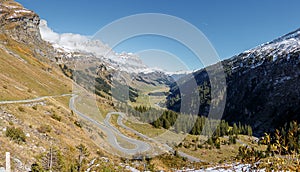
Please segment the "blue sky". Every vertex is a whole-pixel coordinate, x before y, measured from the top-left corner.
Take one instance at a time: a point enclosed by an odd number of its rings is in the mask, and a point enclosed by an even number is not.
[[[291,0],[287,1],[281,0],[251,0],[247,1],[235,0],[229,0],[227,1],[219,0],[129,0],[52,0],[48,1],[42,0],[16,0],[26,7],[38,13],[40,17],[47,20],[49,26],[55,31],[61,33],[77,33],[85,35],[94,35],[99,29],[113,21],[126,16],[141,13],[162,13],[175,16],[183,19],[194,25],[203,32],[215,48],[222,59],[227,58],[239,53],[292,31],[300,27],[300,13],[299,8],[300,4],[300,0]],[[163,42],[168,41],[155,38],[149,38],[145,37],[129,41],[117,47],[116,50],[121,51],[138,52],[144,49],[153,49],[160,48],[178,56],[182,60],[193,68],[197,68],[197,65],[193,64],[192,55],[177,43],[171,43],[164,47],[158,47],[157,41]]]

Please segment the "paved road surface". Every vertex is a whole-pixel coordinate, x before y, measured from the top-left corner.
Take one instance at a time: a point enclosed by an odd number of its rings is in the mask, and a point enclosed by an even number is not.
[[[110,118],[111,114],[116,114],[112,112],[112,113],[107,114],[108,118],[106,118],[105,125],[101,123],[100,123],[93,119],[78,111],[75,106],[75,101],[76,97],[79,97],[77,95],[69,94],[61,94],[63,95],[49,96],[45,96],[31,99],[21,100],[4,101],[0,101],[0,105],[9,104],[25,103],[29,103],[41,101],[48,98],[62,97],[67,96],[72,96],[69,103],[69,108],[74,112],[84,119],[93,123],[94,124],[105,133],[111,146],[112,146],[122,152],[128,154],[133,155],[138,153],[142,153],[149,150],[151,146],[147,143],[137,140],[128,137],[124,135],[112,126],[109,122],[109,118]],[[135,145],[135,148],[131,149],[127,149],[120,146],[117,140],[117,136],[131,144]]]
[[[75,104],[75,99],[79,96],[72,94],[61,94],[63,95],[49,96],[45,96],[31,99],[23,100],[1,101],[0,100],[0,105],[8,104],[27,103],[35,102],[43,100],[49,98],[61,97],[68,96],[72,96],[69,103],[69,107],[73,112],[77,114],[84,119],[93,123],[94,124],[101,130],[105,133],[111,146],[112,146],[118,150],[126,154],[132,155],[145,152],[150,150],[151,146],[148,143],[128,137],[123,134],[116,128],[112,125],[111,126],[110,119],[112,114],[120,115],[119,116],[117,122],[120,126],[134,133],[139,136],[152,142],[154,142],[163,145],[165,150],[171,152],[175,153],[174,152],[173,148],[169,147],[168,145],[159,143],[155,140],[143,134],[138,132],[135,130],[124,125],[122,121],[127,116],[123,113],[119,112],[112,112],[108,113],[104,121],[104,125],[77,110]],[[131,144],[135,145],[135,148],[131,149],[124,148],[119,144],[117,140],[117,136]],[[197,162],[201,162],[201,160],[197,158],[193,157],[182,152],[178,152],[179,155],[186,158],[191,161]]]
[[[128,137],[123,134],[113,126],[110,123],[110,118],[112,114],[118,114],[118,112],[114,112],[108,113],[104,121],[104,124],[100,123],[97,121],[93,119],[78,111],[75,106],[75,100],[77,96],[73,96],[70,100],[70,104],[69,105],[71,110],[86,120],[91,122],[94,124],[105,133],[111,146],[126,154],[132,155],[145,152],[149,150],[151,148],[149,144],[148,143],[133,139]],[[135,148],[131,149],[124,148],[119,144],[117,140],[117,136],[131,144],[135,145]]]
[[[43,100],[47,98],[63,97],[66,96],[72,96],[72,94],[61,94],[63,95],[49,96],[45,96],[31,99],[21,100],[4,101],[0,101],[0,105],[6,104],[10,104],[23,103],[28,103],[35,102]]]
[[[123,119],[127,116],[124,113],[116,112],[112,114],[116,114],[119,115],[117,122],[118,124],[119,125],[125,129],[130,131],[143,138],[155,143],[157,143],[163,146],[165,151],[168,151],[174,153],[175,151],[174,149],[166,144],[163,144],[157,141],[156,140],[149,137],[123,124]],[[189,161],[196,162],[206,162],[197,158],[184,153],[180,151],[178,151],[178,154],[183,157],[186,157]]]

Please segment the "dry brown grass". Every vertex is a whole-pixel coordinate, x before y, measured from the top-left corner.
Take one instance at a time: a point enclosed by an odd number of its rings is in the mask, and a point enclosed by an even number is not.
[[[12,156],[19,159],[23,162],[26,162],[28,166],[34,162],[34,157],[36,157],[48,150],[52,146],[58,147],[64,153],[66,162],[74,161],[74,157],[78,157],[78,152],[75,147],[81,143],[87,146],[92,158],[98,155],[96,151],[100,149],[99,144],[104,140],[98,139],[98,143],[94,142],[91,138],[94,134],[80,128],[73,123],[77,120],[77,116],[71,114],[65,105],[53,99],[49,99],[45,101],[46,105],[47,106],[37,105],[37,111],[33,108],[32,104],[6,105],[2,105],[0,109],[12,115],[10,118],[2,114],[4,120],[1,121],[1,129],[11,124],[16,127],[21,127],[24,132],[31,136],[26,138],[26,143],[19,145],[5,137],[4,136],[4,132],[0,132],[0,142],[1,144],[0,155],[3,155],[7,151],[11,152]],[[45,133],[41,133],[37,130],[42,126],[50,126],[52,130]],[[61,123],[60,122],[50,117],[53,112],[62,117]],[[18,107],[24,108],[24,112],[20,112]],[[102,150],[102,154],[106,156],[110,156]],[[0,164],[5,162],[0,157]]]
[[[139,123],[135,123],[131,121],[126,120],[126,121],[123,123],[127,126],[147,136],[152,138],[155,137],[156,137],[165,132],[165,129],[162,129],[156,128],[149,124]]]
[[[102,156],[107,156],[114,160],[118,161],[118,158],[114,158],[106,152],[112,149],[104,142],[105,136],[100,137],[101,133],[98,129],[87,123],[83,128],[76,126],[73,122],[82,120],[76,114],[72,114],[68,106],[70,97],[57,97],[44,100],[45,105],[28,103],[29,104],[20,104],[0,105],[0,119],[0,142],[1,146],[0,153],[0,165],[4,164],[4,156],[6,151],[11,152],[12,157],[19,159],[29,167],[40,154],[47,152],[51,146],[59,148],[65,156],[65,162],[71,162],[78,157],[78,150],[74,147],[81,143],[87,146],[90,153],[90,158],[99,156],[98,153],[100,152]],[[57,67],[48,65],[52,63],[45,63],[37,59],[32,52],[30,47],[24,44],[20,44],[10,39],[4,35],[0,35],[0,41],[8,41],[7,50],[0,48],[0,101],[7,100],[21,100],[44,96],[49,96],[65,94],[72,92],[72,81],[64,76]],[[25,143],[20,145],[8,139],[2,129],[11,125],[16,127],[20,127],[28,136]],[[52,129],[42,134],[37,130],[49,125]],[[62,119],[60,121],[53,118],[53,114]],[[52,69],[50,72],[46,69]],[[8,114],[12,115],[9,118]]]
[[[167,172],[176,171],[175,169],[180,170],[182,170],[183,167],[188,168],[192,168],[199,169],[204,166],[208,164],[207,163],[203,163],[199,162],[200,163],[192,162],[188,161],[181,157],[167,154],[164,154],[153,158],[150,162],[154,167],[155,172],[156,171],[158,171],[162,170]]]
[[[14,100],[31,98],[39,96],[52,95],[58,95],[71,92],[71,80],[65,77],[54,67],[52,67],[47,64],[42,62],[35,58],[30,48],[16,42],[10,39],[9,38],[8,51],[12,52],[17,55],[8,54],[6,50],[0,49],[0,100]],[[5,35],[1,35],[0,39],[5,39]],[[46,70],[52,68],[52,73]],[[7,89],[2,89],[3,87],[7,87]]]

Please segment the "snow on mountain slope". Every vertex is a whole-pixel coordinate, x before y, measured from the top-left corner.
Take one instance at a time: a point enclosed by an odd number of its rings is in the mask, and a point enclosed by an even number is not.
[[[270,42],[261,45],[254,48],[250,50],[248,50],[242,53],[237,56],[235,56],[230,59],[229,60],[232,65],[232,71],[236,71],[240,68],[244,67],[245,68],[255,68],[261,65],[266,61],[270,61],[274,62],[280,60],[282,60],[282,58],[286,58],[288,61],[290,57],[289,55],[291,52],[300,51],[300,29],[299,29],[295,31],[294,31]]]
[[[77,57],[91,56],[91,54],[102,61],[109,65],[108,67],[116,69],[130,73],[138,73],[142,72],[145,73],[149,73],[157,71],[156,69],[149,68],[142,62],[138,56],[132,53],[125,53],[127,52],[118,53],[114,52],[110,47],[99,40],[92,40],[90,37],[77,34],[67,33],[62,34],[58,34],[48,27],[46,20],[41,20],[40,26],[40,31],[42,38],[46,41],[50,42],[53,46],[60,54],[64,54],[64,56],[68,58]]]
[[[226,103],[222,118],[231,123],[241,122],[252,126],[253,132],[256,136],[262,136],[264,132],[268,132],[281,127],[286,123],[294,120],[299,122],[300,118],[299,98],[300,94],[300,29],[297,30],[272,41],[266,43],[244,52],[229,59],[222,61],[223,68],[226,75]],[[186,77],[179,80],[184,82],[176,82],[182,85],[172,85],[167,104],[168,108],[179,112],[182,105],[181,100],[192,96],[182,94],[179,87],[184,88],[189,86],[191,80],[195,78],[198,84],[199,88],[204,88],[205,92],[208,92],[207,96],[203,93],[199,94],[202,100],[199,110],[199,115],[207,116],[211,107],[209,102],[213,102],[210,97],[210,86],[206,87],[210,81],[208,77],[212,76],[217,78],[219,73],[208,76],[205,70],[202,69],[193,73],[192,77]],[[182,99],[176,99],[179,95]],[[186,107],[190,106],[187,102]]]

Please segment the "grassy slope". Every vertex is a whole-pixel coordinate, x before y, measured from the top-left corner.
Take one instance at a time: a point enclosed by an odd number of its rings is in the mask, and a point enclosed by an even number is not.
[[[109,150],[109,148],[103,141],[104,137],[102,133],[88,124],[82,128],[75,125],[74,122],[79,121],[78,117],[69,110],[68,105],[70,97],[60,97],[45,100],[43,105],[36,105],[37,109],[33,108],[33,103],[23,104],[0,105],[0,142],[1,146],[0,153],[0,167],[5,164],[4,156],[6,151],[11,152],[11,157],[19,159],[28,167],[35,162],[37,157],[48,151],[50,146],[59,148],[65,157],[65,163],[67,164],[75,160],[78,156],[78,150],[74,147],[81,143],[88,147],[90,154],[89,158],[99,157],[99,151],[102,156],[108,156],[112,159],[104,150]],[[51,66],[48,59],[43,59],[45,63],[37,59],[30,47],[12,40],[4,35],[0,35],[0,41],[6,40],[5,49],[1,44],[0,49],[0,101],[7,100],[20,100],[50,95],[58,95],[70,93],[72,90],[72,83],[70,79],[65,77],[59,69]],[[5,136],[5,128],[9,126],[20,127],[29,137],[26,138],[26,142],[19,145]],[[47,125],[51,126],[51,131],[47,133],[40,133],[37,129]],[[51,117],[54,114],[60,117],[61,121],[56,120]],[[13,162],[12,167],[16,165]],[[97,151],[100,148],[104,149]]]
[[[170,89],[168,87],[164,86],[156,86],[148,85],[144,83],[140,82],[139,82],[132,86],[136,88],[139,90],[137,100],[136,98],[136,102],[130,102],[133,107],[138,106],[147,106],[156,107],[156,104],[162,102],[163,102],[166,100],[166,96],[149,96],[148,94],[152,92],[166,92]]]
[[[0,126],[1,130],[0,135],[0,140],[1,144],[0,155],[4,155],[6,151],[10,151],[13,158],[17,158],[29,165],[35,161],[32,157],[37,157],[43,153],[47,152],[51,145],[59,148],[65,156],[66,163],[74,162],[74,157],[78,157],[78,152],[75,147],[81,143],[86,146],[91,154],[89,158],[98,156],[96,152],[101,142],[96,143],[92,141],[97,139],[95,136],[102,132],[94,129],[90,132],[75,125],[74,122],[79,120],[77,116],[74,114],[65,106],[66,102],[62,102],[52,98],[44,101],[45,105],[35,105],[30,103],[26,104],[20,104],[4,105],[0,106],[1,116],[2,118]],[[25,133],[31,135],[26,138],[26,142],[19,145],[5,136],[4,128],[9,126],[20,127]],[[37,129],[48,125],[51,127],[51,131],[46,133],[40,133]],[[52,118],[53,113],[62,118],[61,121]],[[0,164],[4,164],[4,156],[0,156]],[[103,150],[101,155],[107,155]],[[37,111],[32,107],[37,106]],[[2,113],[6,111],[6,114]],[[10,114],[10,117],[6,115]]]
[[[135,123],[131,121],[126,121],[124,124],[129,127],[143,134],[149,136],[147,137],[152,137],[150,138],[156,137],[165,132],[165,129],[160,129],[156,128],[149,124],[139,123]]]
[[[0,49],[0,100],[14,100],[31,98],[40,96],[51,95],[58,95],[66,93],[70,93],[71,89],[71,84],[70,80],[65,77],[55,68],[53,68],[47,64],[41,62],[35,58],[30,48],[16,42],[10,39],[7,47],[8,53],[5,49]],[[8,54],[9,51],[16,55]],[[4,39],[2,34],[0,38]],[[46,71],[50,69],[53,71]]]
[[[223,162],[234,161],[234,160],[238,153],[239,147],[245,144],[255,148],[259,150],[264,150],[266,147],[263,145],[258,146],[257,144],[253,144],[252,142],[254,138],[249,136],[241,135],[238,136],[238,139],[236,144],[226,145],[228,144],[221,144],[221,149],[216,149],[215,147],[211,148],[210,147],[212,146],[208,145],[208,147],[203,146],[203,148],[195,148],[195,140],[199,139],[199,142],[203,144],[207,139],[206,137],[190,135],[188,135],[183,142],[185,144],[191,145],[189,147],[185,147],[183,146],[178,148],[178,151],[179,150],[195,157],[199,158],[208,162],[216,163]],[[220,137],[220,141],[228,141],[228,137]]]

